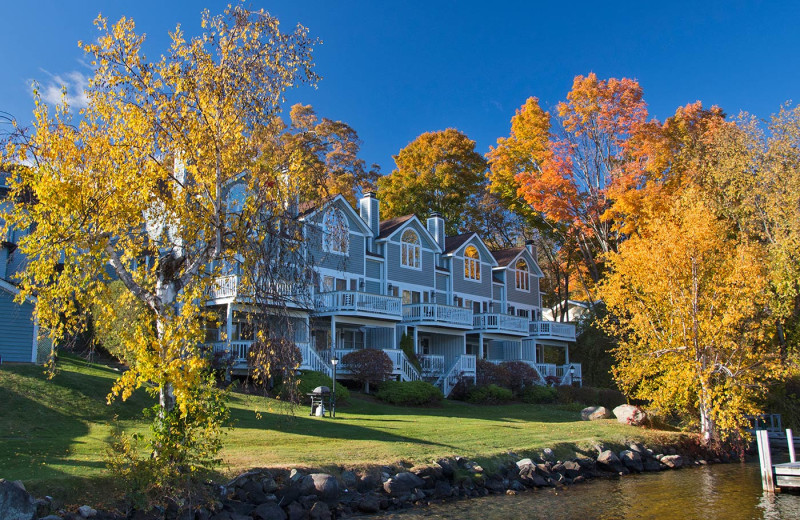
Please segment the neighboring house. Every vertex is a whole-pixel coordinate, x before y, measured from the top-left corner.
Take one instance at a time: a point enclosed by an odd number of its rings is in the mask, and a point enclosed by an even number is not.
[[[551,308],[545,307],[542,311],[542,316],[544,320],[553,321],[564,321],[570,323],[576,323],[582,321],[590,312],[590,306],[588,302],[572,300],[565,300],[558,303]],[[562,320],[562,312],[566,309],[566,319]]]
[[[14,302],[14,298],[19,292],[13,281],[15,273],[23,267],[24,260],[17,249],[17,240],[20,236],[18,231],[12,229],[0,240],[0,361],[5,362],[37,362],[37,342],[38,328],[32,319],[34,305],[30,300],[20,304]],[[0,172],[0,211],[6,211],[12,202],[9,198],[8,173]],[[0,229],[4,225],[0,220]]]
[[[521,361],[534,367],[542,377],[555,376],[565,383],[580,379],[580,365],[569,363],[568,344],[576,339],[573,325],[541,321],[539,279],[543,276],[530,250],[522,247],[492,252],[475,232],[446,238],[444,219],[435,213],[423,223],[414,214],[380,221],[380,203],[373,193],[365,194],[356,210],[340,195],[314,204],[298,205],[298,215],[304,235],[306,259],[314,270],[313,294],[294,300],[288,311],[293,337],[303,356],[301,368],[319,370],[332,375],[331,357],[341,358],[350,351],[366,348],[383,349],[394,362],[394,375],[401,380],[427,379],[439,386],[447,396],[461,378],[474,378],[477,358],[494,362]],[[241,370],[246,369],[246,355],[255,333],[247,326],[248,299],[237,293],[237,275],[233,273],[220,279],[208,303],[224,317],[220,331],[210,331],[209,340],[216,350],[232,350]],[[403,333],[412,337],[422,370],[415,368],[398,346]],[[347,366],[339,366],[338,374],[347,377]]]

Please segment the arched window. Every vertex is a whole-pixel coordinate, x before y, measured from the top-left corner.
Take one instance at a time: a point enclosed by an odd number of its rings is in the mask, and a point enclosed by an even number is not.
[[[523,291],[530,291],[530,278],[528,266],[525,260],[521,259],[516,262],[515,268],[516,270],[516,289]]]
[[[464,258],[464,278],[477,281],[480,281],[481,276],[480,267],[480,260],[478,251],[475,246],[470,245],[465,249]]]
[[[347,254],[349,247],[349,227],[347,219],[341,210],[337,208],[331,208],[325,215],[323,219],[323,251],[343,254]]]
[[[419,236],[413,229],[406,229],[401,236],[401,266],[417,269],[421,269],[421,249]]]

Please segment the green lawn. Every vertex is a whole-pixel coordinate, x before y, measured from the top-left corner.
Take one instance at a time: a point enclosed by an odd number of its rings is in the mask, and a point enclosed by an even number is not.
[[[511,450],[520,453],[551,446],[566,457],[578,450],[590,448],[597,440],[617,445],[633,438],[647,440],[665,433],[638,429],[612,421],[582,422],[578,413],[553,405],[541,406],[518,404],[499,406],[479,406],[447,401],[437,408],[405,408],[388,405],[354,395],[349,405],[338,407],[336,419],[309,417],[307,407],[297,407],[292,415],[281,401],[233,392],[231,402],[234,427],[226,433],[222,473],[231,474],[253,467],[276,466],[324,467],[338,465],[355,467],[400,461],[423,464],[444,456],[460,455],[484,460]],[[55,488],[87,489],[86,480],[99,482],[108,477],[103,459],[115,416],[126,431],[147,433],[148,428],[139,411],[152,402],[145,392],[136,393],[128,402],[106,405],[106,396],[118,372],[110,368],[65,357],[60,362],[60,372],[48,382],[38,366],[1,364],[0,370],[0,478],[20,479],[39,493]]]

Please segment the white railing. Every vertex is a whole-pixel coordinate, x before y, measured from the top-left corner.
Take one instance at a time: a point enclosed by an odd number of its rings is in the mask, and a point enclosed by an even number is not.
[[[305,307],[309,306],[311,302],[311,293],[310,288],[299,282],[276,281],[272,281],[264,284],[261,291],[262,299],[269,301],[278,301]],[[245,297],[252,298],[252,290],[244,291],[250,294],[240,294],[242,291],[239,285],[239,276],[235,275],[229,275],[217,278],[211,286],[210,295],[210,299],[216,299]]]
[[[302,343],[296,343],[301,352],[302,358],[301,368],[321,372],[333,378],[333,369],[307,341]]]
[[[561,365],[556,368],[556,377],[560,377],[560,385],[571,385],[576,381],[580,384],[582,384],[582,375],[581,364],[572,363],[572,364]]]
[[[401,308],[401,299],[397,297],[369,293],[358,291],[336,291],[317,294],[314,299],[314,305],[317,312],[341,312],[345,311],[358,312],[367,312],[400,318],[402,313]]]
[[[529,322],[527,318],[520,317],[503,314],[477,314],[473,316],[473,328],[477,330],[505,331],[515,333],[525,334],[529,332]]]
[[[219,299],[223,298],[234,297],[237,295],[238,283],[238,277],[235,275],[219,277],[214,281],[211,290],[211,299]]]
[[[437,377],[443,374],[445,369],[445,360],[444,356],[432,355],[419,356],[423,376],[428,377]]]
[[[551,376],[557,377],[556,372],[558,366],[554,364],[536,363],[536,368],[539,372],[542,377],[545,378]]]
[[[219,342],[215,342],[208,344],[213,347],[213,352],[228,352],[232,354],[235,363],[246,363],[248,353],[253,341],[247,340],[239,340],[241,341]]]
[[[449,396],[453,389],[459,381],[466,377],[470,377],[475,378],[476,370],[476,357],[472,355],[461,355],[456,360],[449,370],[437,380],[436,385],[440,387],[445,397]]]
[[[472,326],[473,315],[471,309],[454,306],[431,303],[418,303],[416,304],[406,304],[402,306],[403,320],[407,322],[432,322],[444,324],[468,327]]]
[[[401,381],[414,381],[422,379],[421,375],[414,365],[410,361],[402,350],[396,349],[382,349],[392,361],[393,365],[393,375],[399,375]]]
[[[529,324],[529,332],[531,336],[549,338],[560,339],[570,341],[575,341],[576,334],[574,325],[570,324],[546,321],[531,321]]]

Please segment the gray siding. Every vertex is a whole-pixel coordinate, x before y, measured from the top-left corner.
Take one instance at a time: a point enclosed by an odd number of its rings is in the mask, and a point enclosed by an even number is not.
[[[447,281],[448,275],[440,273],[436,273],[436,289],[439,291],[447,291]]]
[[[502,285],[493,283],[492,286],[492,291],[493,295],[492,296],[493,300],[499,303],[501,300]]]
[[[512,304],[517,303],[521,303],[529,305],[538,305],[538,278],[535,277],[529,273],[530,281],[529,286],[531,290],[530,292],[516,290],[516,271],[509,267],[506,274],[507,301]]]
[[[382,349],[388,349],[393,348],[393,337],[395,334],[395,327],[370,327],[366,329],[365,348]]]
[[[371,278],[380,279],[381,267],[380,262],[367,259],[366,264],[366,277]]]
[[[463,258],[455,257],[452,264],[453,282],[453,289],[454,293],[463,293],[488,299],[492,297],[491,288],[491,282],[492,270],[490,265],[485,264],[481,264],[481,278],[480,283],[473,281],[464,279],[464,262]]]
[[[13,302],[13,295],[0,287],[0,354],[3,362],[31,362],[34,325],[32,319],[33,304],[28,303],[20,305]]]
[[[381,294],[381,286],[380,282],[376,281],[367,280],[365,284],[365,288],[366,292],[374,294]]]
[[[407,283],[421,285],[434,288],[434,255],[432,251],[423,248],[421,252],[421,264],[422,270],[419,270],[402,267],[400,263],[400,243],[387,243],[387,281],[392,282]]]
[[[309,228],[308,239],[307,241],[309,250],[310,259],[314,265],[318,267],[336,270],[346,273],[364,275],[364,242],[365,238],[361,235],[350,232],[349,256],[332,253],[322,251],[322,241],[321,232],[316,229]]]

